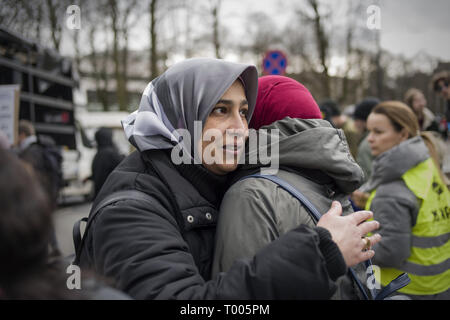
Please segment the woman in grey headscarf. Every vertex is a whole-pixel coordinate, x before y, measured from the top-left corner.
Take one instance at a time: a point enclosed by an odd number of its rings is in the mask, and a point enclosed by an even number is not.
[[[323,228],[300,226],[258,252],[252,260],[237,261],[227,273],[222,273],[211,279],[211,266],[218,209],[226,184],[226,174],[236,169],[239,156],[243,149],[248,121],[254,109],[257,89],[257,72],[254,66],[227,62],[214,59],[190,59],[173,66],[149,84],[145,90],[138,110],[122,122],[129,141],[139,150],[129,156],[110,174],[94,204],[80,251],[77,250],[81,266],[90,266],[100,273],[115,280],[118,287],[137,299],[266,299],[329,298],[335,290],[334,278],[345,273],[347,264],[334,240],[339,241],[339,237]],[[336,225],[337,214],[333,211],[333,215],[328,215],[330,225]],[[340,220],[339,228],[345,233],[350,229]],[[125,190],[129,196],[113,197]],[[315,258],[305,260],[305,254]]]

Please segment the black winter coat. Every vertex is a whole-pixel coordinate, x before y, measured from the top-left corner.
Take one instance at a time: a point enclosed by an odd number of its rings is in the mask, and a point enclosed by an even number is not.
[[[54,156],[59,158],[53,164],[57,167],[53,167],[48,158],[45,154],[47,152],[42,143],[31,143],[26,149],[19,153],[20,158],[32,166],[39,182],[43,189],[46,193],[50,202],[52,208],[56,207],[59,190],[62,182],[62,174],[61,169],[62,157],[58,151]],[[49,141],[46,137],[40,138],[56,149],[52,150],[58,150],[53,141]]]
[[[95,196],[99,193],[102,187],[108,176],[123,159],[124,157],[120,155],[115,147],[103,147],[98,150],[95,156],[92,163],[92,176],[94,184],[94,191]]]
[[[83,246],[80,263],[82,267],[88,266],[103,275],[115,279],[117,287],[136,299],[328,299],[336,289],[334,280],[346,272],[345,261],[326,228],[301,226],[286,234],[258,252],[252,260],[237,260],[227,273],[218,274],[214,279],[210,279],[216,222],[218,213],[217,206],[206,199],[198,186],[194,186],[172,163],[167,151],[155,150],[144,153],[134,152],[119,165],[108,178],[94,205],[113,192],[121,190],[134,189],[144,192],[152,198],[153,206],[134,199],[120,200],[103,208],[94,219]],[[215,185],[205,185],[203,189],[213,190]]]
[[[97,144],[98,150],[93,160],[92,165],[92,177],[94,184],[94,195],[97,196],[101,189],[108,176],[123,159],[124,157],[118,151],[113,142],[112,137],[113,134],[112,129],[106,128],[101,128],[96,132],[95,137]]]

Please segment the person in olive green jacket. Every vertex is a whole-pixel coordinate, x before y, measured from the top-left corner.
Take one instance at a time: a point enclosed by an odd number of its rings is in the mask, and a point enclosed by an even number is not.
[[[259,133],[263,134],[264,129],[278,129],[280,134],[279,147],[279,169],[277,175],[298,189],[315,205],[319,212],[326,212],[333,201],[339,201],[342,205],[344,215],[353,212],[348,195],[362,184],[363,173],[352,157],[344,134],[342,130],[333,128],[329,122],[321,119],[320,110],[308,90],[295,80],[279,76],[267,76],[259,79],[257,104],[249,127],[259,129]],[[213,275],[228,270],[236,259],[252,257],[257,251],[295,227],[302,224],[314,226],[315,222],[303,205],[289,193],[270,181],[253,177],[237,182],[228,190],[222,201],[216,235],[215,254],[213,264]],[[362,297],[353,279],[347,274],[337,280],[337,289],[332,299],[358,299]],[[234,177],[234,182],[245,176],[261,171],[262,164],[244,164]],[[365,267],[361,264],[356,267],[361,280],[366,283]],[[371,241],[379,241],[379,235],[374,235]],[[247,155],[252,152],[248,150]]]

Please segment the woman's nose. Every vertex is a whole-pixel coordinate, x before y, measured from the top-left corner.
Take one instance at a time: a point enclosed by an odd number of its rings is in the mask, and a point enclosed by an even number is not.
[[[244,118],[239,114],[241,113],[236,113],[238,114],[233,114],[229,128],[230,129],[238,130],[239,131],[247,129],[247,123],[246,118]]]
[[[248,130],[248,126],[245,118],[244,118],[239,114],[238,116],[234,115],[233,116],[226,130],[227,134],[234,137],[236,140],[236,138],[240,139],[244,139],[247,137],[248,133],[247,128]]]

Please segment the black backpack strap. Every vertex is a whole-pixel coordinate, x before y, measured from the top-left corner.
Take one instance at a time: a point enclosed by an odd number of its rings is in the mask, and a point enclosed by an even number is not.
[[[129,190],[124,190],[115,192],[106,197],[101,201],[93,208],[91,210],[89,217],[84,217],[76,222],[73,227],[73,239],[75,250],[75,256],[74,260],[71,264],[79,265],[81,253],[87,234],[91,225],[99,211],[105,207],[115,202],[122,200],[130,199],[146,201],[151,202],[152,198],[147,194],[143,192],[138,190],[131,189]],[[87,223],[85,231],[83,237],[81,234],[81,225],[82,221]]]
[[[393,280],[386,286],[381,290],[375,298],[375,300],[383,300],[389,296],[393,293],[409,284],[411,280],[408,275],[407,273],[403,273],[395,279]]]
[[[300,201],[300,203],[304,205],[310,213],[316,222],[318,222],[322,215],[312,203],[297,189],[284,180],[277,176],[273,175],[267,175],[255,174],[253,175],[247,176],[241,179],[242,180],[248,178],[260,178],[264,179],[269,180],[281,187],[292,195]],[[352,268],[349,268],[350,272],[363,296],[367,301],[369,298],[361,282]]]
[[[271,175],[253,174],[239,179],[242,180],[249,178],[260,178],[264,179],[269,180],[278,185],[288,192],[293,196],[299,200],[308,210],[316,221],[320,220],[321,214],[315,207],[301,192],[284,180],[277,176]],[[410,279],[406,273],[403,274],[393,281],[387,286],[378,295],[375,287],[370,289],[373,299],[379,300],[383,299],[393,293],[397,290],[407,285],[410,281]],[[368,300],[369,298],[365,290],[363,285],[352,268],[349,268],[352,276],[365,299]],[[366,268],[373,267],[370,259],[367,261],[365,261]],[[374,276],[373,272],[373,268],[370,268],[371,276]]]
[[[83,217],[83,218],[79,220],[74,224],[72,232],[73,234],[73,239],[75,251],[75,260],[77,260],[78,256],[78,251],[79,253],[81,249],[80,248],[82,240],[81,229],[81,223],[83,222],[87,223],[88,221],[88,217]],[[74,261],[73,264],[78,264],[79,261]]]

